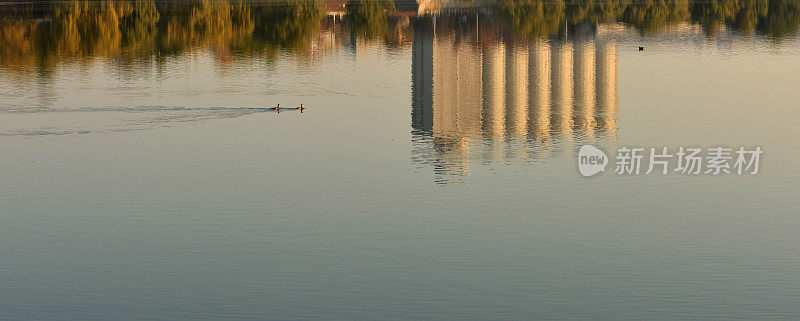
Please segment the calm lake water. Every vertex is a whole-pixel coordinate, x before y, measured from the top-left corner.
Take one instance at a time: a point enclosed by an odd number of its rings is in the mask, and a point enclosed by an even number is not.
[[[713,320],[800,319],[800,175],[796,169],[800,153],[800,41],[796,35],[800,19],[799,1],[721,2],[678,1],[660,5],[645,1],[568,5],[558,1],[461,5],[447,1],[349,2],[66,2],[0,3],[0,228],[0,319],[165,319],[498,320],[502,319]],[[592,144],[613,156],[620,147],[761,147],[763,151],[758,175],[617,175],[612,169],[588,179],[578,173],[576,154],[582,144]]]

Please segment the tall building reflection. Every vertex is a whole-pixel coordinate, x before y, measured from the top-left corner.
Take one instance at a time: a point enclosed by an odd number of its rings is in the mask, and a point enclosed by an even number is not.
[[[488,21],[486,27],[477,27],[478,21],[436,21],[428,16],[414,19],[414,38],[412,44],[412,121],[415,161],[433,165],[439,183],[464,182],[469,174],[471,163],[493,164],[520,161],[543,161],[572,154],[576,147],[585,143],[608,144],[616,140],[617,82],[617,44],[610,40],[601,40],[591,31],[569,36],[524,40],[503,36]]]

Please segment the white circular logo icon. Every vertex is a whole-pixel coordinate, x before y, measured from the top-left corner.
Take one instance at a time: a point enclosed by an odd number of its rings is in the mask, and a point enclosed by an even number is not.
[[[601,150],[591,145],[583,145],[580,149],[578,155],[578,168],[581,175],[586,177],[594,175],[605,170],[606,165],[608,164],[608,156]]]

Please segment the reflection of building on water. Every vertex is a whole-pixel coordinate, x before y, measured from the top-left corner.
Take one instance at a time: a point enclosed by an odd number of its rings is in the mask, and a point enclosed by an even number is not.
[[[598,130],[609,135],[614,135],[616,132],[616,120],[615,116],[617,112],[617,47],[615,42],[606,42],[601,45],[597,55],[597,94],[596,117]]]
[[[513,160],[541,159],[569,155],[578,144],[616,141],[616,126],[617,54],[615,41],[598,41],[592,34],[567,40],[541,39],[526,41],[510,41],[494,38],[489,41],[477,41],[476,28],[463,28],[466,32],[455,31],[441,23],[435,25],[430,18],[414,20],[414,36],[412,44],[412,123],[414,137],[414,152],[418,161],[432,163],[443,181],[458,181],[460,175],[468,174],[470,161],[507,162]]]
[[[569,42],[559,42],[553,45],[551,58],[552,74],[551,93],[552,91],[551,119],[550,126],[554,134],[558,135],[564,139],[569,140],[570,133],[572,127],[573,89],[574,85],[573,80],[573,44]]]

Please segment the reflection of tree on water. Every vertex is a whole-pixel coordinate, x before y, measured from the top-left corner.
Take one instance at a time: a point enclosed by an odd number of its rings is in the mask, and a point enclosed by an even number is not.
[[[238,55],[263,57],[271,60],[283,52],[300,57],[312,56],[321,47],[318,43],[325,33],[334,33],[337,38],[358,37],[373,41],[384,39],[396,47],[398,39],[403,39],[393,27],[403,20],[387,18],[387,12],[392,10],[391,2],[385,1],[380,2],[368,1],[364,6],[352,5],[346,20],[327,15],[322,1],[246,2],[213,0],[177,1],[160,1],[138,0],[134,1],[75,1],[1,6],[0,14],[0,66],[8,67],[41,66],[51,68],[63,62],[80,59],[105,58],[128,60],[148,60],[200,50],[209,50],[219,59]]]
[[[394,3],[386,0],[359,0],[350,2],[347,6],[347,19],[351,25],[352,31],[356,36],[370,40],[381,38],[385,36],[388,32],[388,24],[387,13],[394,10]]]
[[[800,1],[792,0],[719,0],[713,1],[699,0],[695,1],[645,0],[579,1],[569,0],[501,0],[496,7],[497,13],[505,26],[517,33],[528,36],[544,36],[556,34],[565,24],[578,25],[585,23],[612,22],[622,22],[636,27],[644,33],[655,32],[673,23],[689,21],[699,23],[709,34],[713,34],[722,24],[743,33],[756,32],[774,37],[778,37],[795,33],[800,23]]]
[[[440,17],[436,22],[422,18],[414,21],[414,41],[412,45],[412,120],[415,162],[433,165],[439,181],[448,182],[463,180],[469,172],[470,163],[485,163],[538,160],[546,161],[554,157],[567,156],[576,146],[587,143],[598,144],[613,144],[617,139],[616,120],[617,64],[616,44],[613,40],[596,38],[590,30],[568,40],[558,38],[522,40],[496,38],[486,41],[490,34],[500,32],[497,26],[487,21],[485,27],[476,26],[477,21],[452,21]],[[464,24],[473,24],[472,28],[462,28]]]
[[[250,1],[209,0],[167,1],[138,0],[131,1],[96,1],[34,2],[0,6],[0,66],[53,66],[62,61],[74,58],[111,58],[148,60],[200,49],[209,49],[222,60],[229,56],[244,55],[273,59],[283,51],[300,57],[311,56],[321,47],[314,42],[325,33],[334,33],[340,43],[350,43],[355,39],[384,42],[392,47],[403,46],[409,18],[401,16],[418,13],[405,10],[406,2],[399,2],[403,8],[396,9],[395,1],[332,0]],[[498,23],[506,32],[521,38],[552,36],[576,26],[606,22],[624,22],[646,33],[654,32],[673,23],[689,21],[699,24],[711,35],[723,25],[743,33],[756,33],[777,37],[794,34],[800,24],[800,0],[745,0],[705,1],[640,0],[590,1],[556,0],[446,1],[427,0],[423,2],[438,10],[445,6],[436,3],[445,2],[457,6],[479,7],[480,16]],[[335,19],[340,15],[345,15],[344,19]]]

